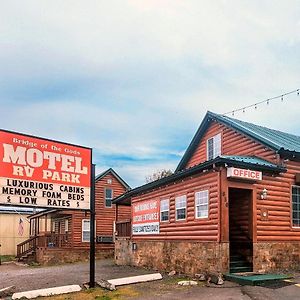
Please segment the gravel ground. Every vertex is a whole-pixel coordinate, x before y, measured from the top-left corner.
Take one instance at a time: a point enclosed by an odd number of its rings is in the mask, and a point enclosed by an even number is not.
[[[144,300],[161,299],[179,300],[183,299],[187,300],[192,299],[231,300],[247,300],[251,299],[260,300],[287,300],[300,299],[300,287],[294,284],[300,283],[300,275],[296,274],[294,281],[292,285],[273,289],[264,287],[248,286],[239,286],[238,284],[226,281],[224,285],[220,286],[212,285],[208,287],[202,282],[199,286],[191,287],[183,287],[176,285],[179,280],[177,276],[172,277],[164,276],[164,280],[132,285],[128,288],[137,295],[118,299],[140,299]],[[11,264],[6,264],[0,265],[0,289],[15,284],[17,291],[23,291],[73,284],[81,284],[89,281],[89,262],[70,264],[48,267],[33,267]],[[112,260],[100,260],[96,262],[96,280],[103,279],[110,279],[152,273],[154,272],[141,268],[126,266],[116,266]],[[73,299],[71,295],[67,299]]]
[[[0,265],[0,289],[8,286],[15,285],[18,291],[24,291],[73,284],[81,284],[89,281],[89,263],[86,262],[82,263],[70,264],[48,267],[31,267],[12,264],[4,264]],[[126,266],[116,266],[112,260],[100,260],[96,262],[96,280],[103,279],[109,279],[153,273],[154,272],[145,269]]]

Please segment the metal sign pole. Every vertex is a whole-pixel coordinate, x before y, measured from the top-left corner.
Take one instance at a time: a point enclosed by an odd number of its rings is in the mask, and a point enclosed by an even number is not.
[[[89,287],[94,289],[95,285],[95,164],[92,164],[91,171],[91,185],[90,206],[90,276]]]

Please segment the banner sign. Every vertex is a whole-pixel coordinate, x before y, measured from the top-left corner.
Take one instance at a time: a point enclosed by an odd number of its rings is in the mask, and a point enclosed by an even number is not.
[[[159,200],[149,200],[137,202],[132,204],[132,234],[135,235],[159,234]]]
[[[75,209],[89,209],[90,204],[91,168],[91,149],[35,137],[0,130],[0,204],[10,204],[16,206],[22,206],[48,208]]]
[[[261,171],[257,171],[230,167],[228,168],[227,169],[227,177],[232,178],[245,179],[250,180],[254,180],[254,181],[258,180],[262,180],[262,173]]]

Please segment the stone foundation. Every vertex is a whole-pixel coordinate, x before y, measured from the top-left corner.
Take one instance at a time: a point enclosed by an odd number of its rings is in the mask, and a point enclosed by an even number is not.
[[[300,242],[262,242],[253,244],[253,250],[254,256],[253,260],[254,266],[254,271],[259,272],[265,272],[287,270],[291,270],[295,269],[299,270],[300,266]]]
[[[229,248],[228,243],[206,242],[178,241],[140,241],[132,242],[131,240],[123,238],[118,238],[115,243],[115,260],[117,265],[125,265],[142,266],[161,271],[168,272],[174,270],[179,273],[191,275],[207,271],[224,272],[228,272],[229,252]],[[137,250],[132,250],[134,245]]]
[[[36,252],[36,261],[42,265],[52,265],[64,263],[71,263],[81,261],[85,261],[89,260],[89,249],[64,248],[38,248]],[[96,249],[96,259],[111,258],[114,256],[114,251],[111,249],[100,249],[102,250]]]

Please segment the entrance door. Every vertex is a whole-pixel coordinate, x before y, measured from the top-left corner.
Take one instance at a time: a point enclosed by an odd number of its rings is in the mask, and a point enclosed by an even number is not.
[[[253,269],[253,224],[252,195],[253,191],[248,189],[229,188],[229,230],[230,252],[230,273],[251,272]]]

